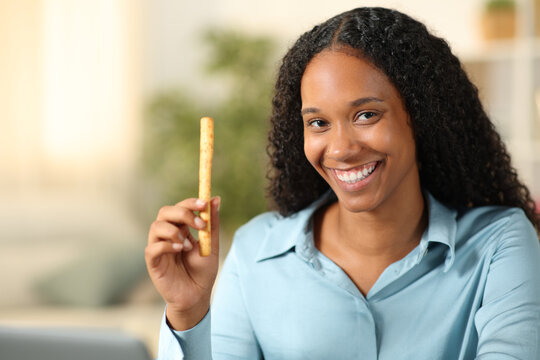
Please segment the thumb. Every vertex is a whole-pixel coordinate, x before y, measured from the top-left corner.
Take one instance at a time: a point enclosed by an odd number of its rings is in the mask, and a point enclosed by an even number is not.
[[[218,196],[211,199],[211,231],[212,253],[219,254],[219,235],[220,225],[219,210],[221,202],[221,197]]]

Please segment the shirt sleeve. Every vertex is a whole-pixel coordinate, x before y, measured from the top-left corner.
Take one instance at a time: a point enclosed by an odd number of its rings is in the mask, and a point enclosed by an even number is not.
[[[160,331],[157,360],[176,360],[191,359],[212,360],[211,349],[210,331],[211,317],[210,312],[194,327],[185,331],[177,331],[170,328],[167,323],[165,312],[163,316]]]
[[[246,305],[245,290],[242,285],[241,277],[242,269],[246,270],[239,258],[237,252],[237,242],[233,242],[231,249],[224,264],[218,280],[212,305],[212,348],[214,359],[218,360],[227,359],[233,359],[237,360],[244,359],[254,360],[263,358],[261,352],[259,345],[254,332]]]
[[[475,315],[475,323],[478,334],[478,340],[477,359],[483,360],[494,359],[516,359],[527,360],[540,359],[540,247],[537,235],[534,229],[523,213],[519,211],[510,216],[506,230],[501,234],[497,247],[491,259],[488,272],[486,285],[482,300],[482,305]]]
[[[184,331],[174,331],[168,325],[164,314],[161,325],[158,349],[158,360],[189,360],[193,359],[202,360],[220,360],[233,359],[238,360],[245,359],[253,360],[262,359],[261,351],[253,331],[249,317],[246,310],[242,286],[241,287],[235,248],[233,244],[220,273],[210,311],[201,322],[191,329]]]

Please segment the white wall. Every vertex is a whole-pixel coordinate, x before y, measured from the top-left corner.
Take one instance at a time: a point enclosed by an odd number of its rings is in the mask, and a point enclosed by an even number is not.
[[[130,0],[12,0],[0,2],[0,125],[0,273],[18,275],[5,278],[0,305],[22,305],[32,301],[29,286],[31,279],[46,273],[48,269],[87,249],[121,241],[144,243],[145,234],[139,231],[144,225],[135,223],[126,200],[127,190],[137,156],[137,142],[142,106],[140,72],[140,36],[139,11]]]
[[[201,81],[200,65],[204,58],[204,53],[199,36],[202,29],[211,25],[235,28],[256,33],[268,34],[275,37],[281,42],[283,51],[302,33],[330,17],[359,6],[380,6],[398,9],[424,22],[432,31],[448,40],[456,52],[467,52],[477,47],[480,41],[478,26],[482,0],[464,0],[444,1],[422,0],[367,0],[359,1],[351,0],[327,1],[299,0],[295,1],[285,0],[260,1],[238,0],[210,0],[201,2],[197,7],[191,2],[172,0],[141,1],[145,4],[146,21],[148,32],[145,41],[147,45],[146,60],[146,94],[151,93],[156,90],[181,85],[198,88]]]

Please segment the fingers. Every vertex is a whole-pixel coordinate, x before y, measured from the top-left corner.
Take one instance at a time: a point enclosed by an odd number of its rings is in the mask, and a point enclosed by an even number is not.
[[[176,242],[183,243],[187,239],[192,240],[192,238],[188,228],[184,225],[175,225],[170,223],[166,221],[161,221],[155,220],[151,225],[149,235],[149,243],[156,242],[162,240],[167,240],[174,243]]]
[[[154,243],[148,245],[145,250],[145,259],[148,267],[157,267],[161,259],[162,255],[173,253],[177,253],[183,250],[183,244],[179,243],[174,243],[166,241],[162,241]]]
[[[189,251],[193,249],[194,240],[190,233],[186,225],[180,226],[174,225],[166,221],[160,221],[156,220],[151,225],[148,244],[145,250],[145,256],[148,266],[157,267],[163,255],[185,251]]]
[[[150,229],[149,237],[149,241],[157,241],[160,239],[169,239],[174,241],[177,236],[182,242],[185,238],[192,240],[188,227],[191,227],[195,229],[203,229],[205,226],[205,222],[194,212],[204,209],[206,205],[205,201],[199,199],[191,198],[192,199],[187,199],[173,206],[165,206],[160,209],[157,217]],[[170,224],[175,227],[167,226],[165,223]],[[175,229],[174,227],[178,228],[179,230]]]
[[[187,199],[173,206],[165,206],[160,209],[156,220],[168,221],[174,224],[185,224],[193,228],[198,229],[204,228],[205,224],[203,220],[194,213],[195,211],[199,211],[204,209],[206,205],[205,201],[199,199],[191,198],[192,199]]]
[[[189,251],[193,249],[193,245],[195,242],[196,241],[189,232],[188,232],[187,236],[183,239],[180,239],[180,243],[183,245],[182,250],[187,251]]]
[[[160,209],[157,218],[151,225],[148,237],[148,248],[153,249],[148,253],[154,257],[158,257],[163,254],[167,253],[183,251],[191,251],[195,246],[196,241],[191,234],[189,227],[193,228],[197,230],[205,228],[206,224],[195,212],[205,209],[206,205],[205,201],[195,198],[191,198],[180,202],[173,206],[165,206]],[[221,200],[221,197],[214,197],[211,201],[212,252],[218,255],[219,247],[219,216],[218,212]],[[169,245],[161,245],[157,248],[152,245],[161,243],[166,243]]]

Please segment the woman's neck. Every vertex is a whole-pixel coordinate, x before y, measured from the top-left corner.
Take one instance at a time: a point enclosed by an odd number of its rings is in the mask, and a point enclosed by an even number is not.
[[[352,256],[356,258],[366,259],[386,263],[391,263],[400,259],[417,246],[424,231],[427,226],[428,219],[426,206],[420,189],[416,192],[402,193],[398,199],[387,201],[375,210],[355,213],[347,210],[337,202],[332,204],[321,212],[321,216],[317,220],[316,239],[317,245],[322,252],[328,251],[338,256]]]

